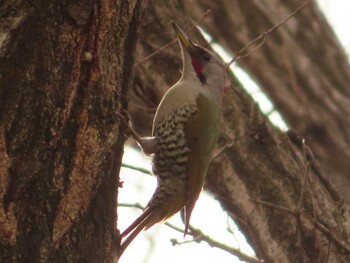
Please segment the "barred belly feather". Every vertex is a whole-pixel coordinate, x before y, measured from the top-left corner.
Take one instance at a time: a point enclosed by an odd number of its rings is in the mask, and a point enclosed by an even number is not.
[[[172,111],[161,120],[155,124],[154,135],[157,139],[157,147],[153,161],[153,173],[162,179],[169,176],[184,177],[185,175],[188,158],[189,149],[186,141],[185,128],[186,122],[190,119],[197,113],[197,109],[196,105],[188,105]]]
[[[188,164],[188,157],[190,150],[187,144],[185,130],[186,123],[190,120],[197,114],[198,110],[195,104],[189,104],[173,110],[169,114],[165,116],[155,124],[153,134],[157,139],[157,148],[153,160],[153,172],[158,178],[158,188],[148,206],[158,205],[160,202],[164,202],[168,197],[178,191],[172,188],[177,185],[179,187],[186,185],[186,172]],[[176,179],[177,184],[173,184]]]

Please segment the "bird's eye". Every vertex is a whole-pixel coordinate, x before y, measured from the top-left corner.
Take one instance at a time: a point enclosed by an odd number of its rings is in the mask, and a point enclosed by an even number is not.
[[[205,61],[210,61],[211,60],[211,56],[208,54],[206,53],[202,55],[202,59]]]

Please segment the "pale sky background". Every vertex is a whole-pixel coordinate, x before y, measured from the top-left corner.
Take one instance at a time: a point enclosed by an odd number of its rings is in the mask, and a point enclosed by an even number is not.
[[[124,253],[119,263],[159,263],[164,262],[168,263],[207,262],[216,262],[225,263],[242,262],[230,254],[219,249],[213,248],[203,242],[198,244],[194,242],[173,246],[169,239],[177,239],[180,243],[191,239],[190,237],[183,240],[183,234],[176,231],[160,223],[148,230],[140,233],[138,237],[134,240]],[[206,234],[219,241],[241,249],[245,254],[254,255],[252,249],[246,244],[244,236],[239,232],[236,226],[221,208],[219,204],[208,194],[203,191],[197,202],[191,218],[191,223],[194,227],[199,228]],[[128,169],[122,168],[121,175],[121,180],[125,182],[119,193],[119,202],[129,204],[137,203],[145,206],[149,200],[156,186],[156,178]],[[350,19],[350,0],[317,0],[324,11],[329,22],[333,27],[340,40],[349,54],[350,48],[350,35],[349,31]],[[254,98],[259,104],[263,112],[271,112],[273,106],[255,83],[239,68],[235,67],[234,71],[249,91],[253,91]],[[151,169],[151,160],[148,158],[144,158],[143,154],[134,149],[126,147],[123,162],[129,164],[139,167],[143,167],[149,170]],[[142,211],[136,208],[132,208],[118,207],[118,214],[119,217],[118,226],[121,231],[127,227],[140,215]],[[279,125],[283,129],[287,129],[278,112],[273,111],[269,116],[271,120]],[[167,221],[183,229],[183,224],[178,214]],[[234,234],[227,232],[228,227]]]

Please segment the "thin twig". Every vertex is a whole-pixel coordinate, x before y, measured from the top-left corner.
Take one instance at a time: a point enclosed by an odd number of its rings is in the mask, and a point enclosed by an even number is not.
[[[227,70],[231,64],[239,58],[245,57],[249,55],[262,45],[264,42],[266,37],[270,34],[275,31],[285,23],[292,17],[306,6],[310,1],[311,0],[306,0],[303,4],[296,9],[289,15],[279,23],[261,34],[256,38],[243,47],[242,49],[238,51],[232,59],[226,66]],[[253,45],[259,43],[257,47],[252,50],[248,52],[247,50]]]
[[[159,53],[173,44],[177,42],[177,38],[174,39],[158,49],[144,58],[139,61],[140,62],[135,63],[135,67],[139,66],[141,64],[152,57]],[[212,10],[208,9],[198,21],[185,33],[187,33],[191,32],[194,29],[208,16],[212,14]]]
[[[248,227],[248,225],[246,221],[246,220],[243,219],[239,217],[233,213],[229,211],[225,211],[229,214],[229,216],[234,218],[234,219],[238,221],[245,226]]]
[[[314,172],[318,177],[321,182],[326,188],[332,196],[336,201],[344,202],[335,187],[329,180],[322,170],[319,164],[308,145],[306,143],[302,144],[304,139],[294,130],[290,128],[286,133],[292,143],[296,145],[299,149],[304,147],[306,154],[307,160],[311,163],[311,167]]]
[[[165,225],[172,229],[177,231],[178,232],[179,232],[183,234],[184,232],[184,228],[182,228],[175,226],[174,225],[169,223],[170,222],[165,222],[164,225]],[[191,233],[187,233],[187,235],[193,236],[192,235]]]
[[[211,161],[213,161],[217,158],[227,149],[233,146],[234,145],[236,141],[235,140],[231,140],[233,141],[229,142],[222,147],[212,158]]]
[[[134,166],[129,164],[124,163],[123,162],[121,166],[125,168],[131,169],[145,174],[152,175],[152,174],[149,170],[139,167]]]
[[[305,179],[304,183],[303,188],[305,188],[306,183],[308,183],[310,190],[310,198],[312,203],[312,207],[314,220],[316,220],[316,213],[317,215],[316,208],[316,204],[314,198],[314,193],[310,179],[309,173],[310,171],[311,165],[311,161],[308,157],[308,148],[305,142],[305,140],[303,137],[301,144],[302,142],[302,146],[304,159],[305,173]],[[305,191],[304,189],[304,194],[303,192],[300,196],[298,206],[299,212],[301,208],[302,194],[305,195]]]
[[[132,204],[128,203],[118,203],[118,206],[123,207],[133,208],[137,208],[143,210],[144,210],[144,208],[141,204],[137,203]]]
[[[282,206],[270,203],[265,201],[259,200],[255,200],[253,199],[252,201],[257,203],[260,204],[264,205],[268,207],[275,208],[275,209],[283,211],[289,213],[293,215],[295,215],[295,212],[289,209]]]
[[[235,231],[231,227],[232,223],[231,225],[230,221],[234,222],[231,217],[230,218],[228,214],[227,217],[227,230],[231,235],[232,233],[232,235],[236,242],[239,246],[240,248],[240,243],[237,237]]]
[[[218,248],[227,252],[239,258],[240,260],[251,263],[262,263],[262,261],[261,261],[255,257],[250,256],[244,253],[239,249],[234,248],[230,247],[225,244],[219,242],[204,234],[199,230],[192,227],[190,227],[191,232],[195,238],[195,241],[199,242],[203,241],[207,243],[212,247]]]
[[[297,208],[299,212],[301,209],[302,201],[304,197],[305,193],[306,185],[308,179],[309,173],[309,167],[310,167],[308,162],[306,161],[307,162],[306,165],[305,174],[303,183],[301,192],[299,197],[298,204]]]
[[[332,240],[329,240],[327,251],[327,253],[325,263],[328,263],[330,253]]]
[[[315,220],[311,220],[305,215],[302,214],[304,213],[295,212],[287,208],[267,202],[259,200],[253,200],[254,202],[259,203],[268,207],[269,207],[289,213],[293,215],[300,220],[302,218],[309,221],[312,224],[319,230],[323,233],[330,239],[340,246],[342,248],[349,254],[350,254],[350,247],[348,243],[340,239],[327,227],[323,224],[317,219]],[[300,223],[301,225],[301,220]]]
[[[326,227],[317,220],[318,221],[314,222],[317,228],[331,239],[341,247],[349,254],[350,254],[350,248],[348,244],[342,240],[341,240],[333,234],[331,230]]]

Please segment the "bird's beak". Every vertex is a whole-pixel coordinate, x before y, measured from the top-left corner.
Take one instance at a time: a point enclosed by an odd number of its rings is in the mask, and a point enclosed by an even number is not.
[[[190,54],[194,52],[196,46],[194,44],[189,38],[186,34],[176,23],[172,21],[172,24],[177,35],[181,43],[187,50]]]

